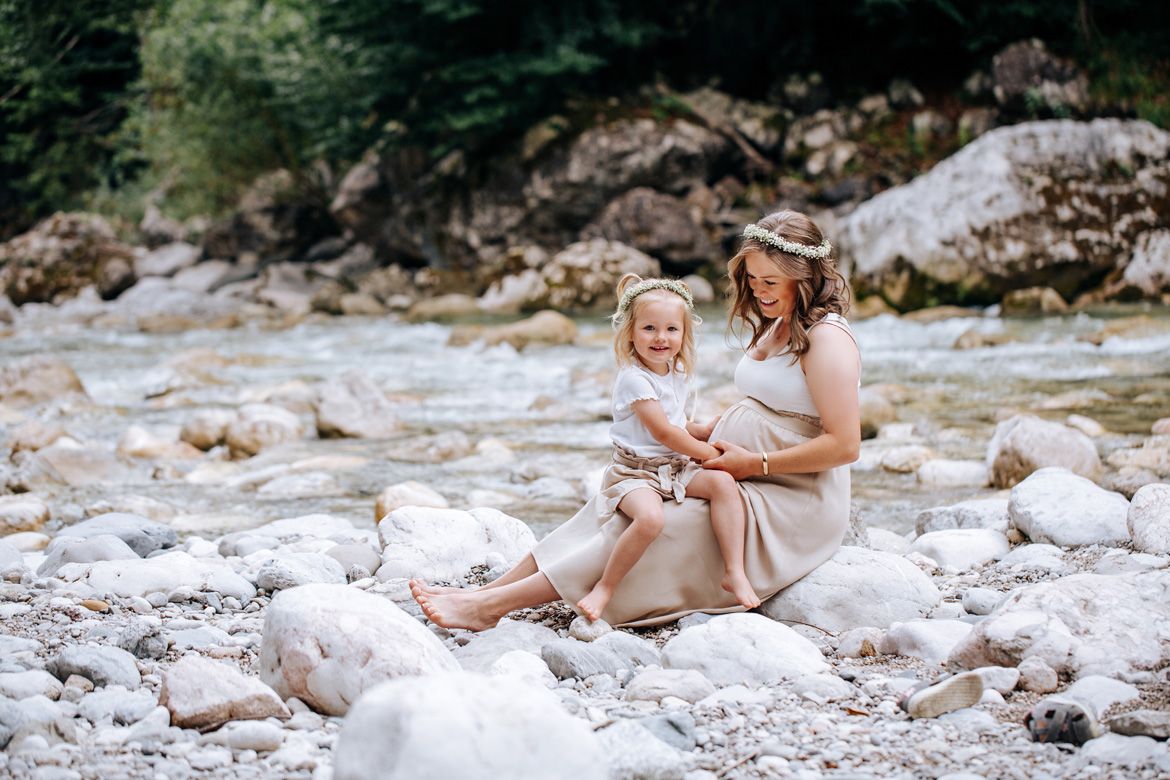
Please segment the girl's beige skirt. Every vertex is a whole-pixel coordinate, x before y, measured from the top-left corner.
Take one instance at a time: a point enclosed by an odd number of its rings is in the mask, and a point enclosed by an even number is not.
[[[831,557],[839,547],[848,524],[850,497],[849,466],[842,466],[813,474],[786,474],[755,478],[738,483],[746,508],[745,570],[757,594],[764,600],[795,581]],[[664,500],[665,528],[621,583],[602,616],[611,625],[642,626],[671,621],[691,612],[724,613],[745,610],[720,585],[724,570],[719,548],[711,527],[707,501],[689,497],[681,503]],[[631,521],[615,508],[616,502],[602,491],[574,516],[547,536],[532,550],[537,564],[559,594],[570,606],[585,596],[599,580],[616,540]],[[780,450],[806,441],[820,434],[816,421],[776,412],[753,399],[745,399],[727,410],[710,439],[731,441],[753,451]]]

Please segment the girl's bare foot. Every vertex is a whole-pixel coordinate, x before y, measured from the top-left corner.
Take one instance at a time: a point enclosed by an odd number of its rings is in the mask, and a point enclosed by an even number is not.
[[[598,583],[586,596],[576,604],[590,621],[595,621],[599,620],[613,593],[612,589]]]
[[[411,593],[416,596],[420,593],[426,593],[432,595],[440,595],[458,592],[468,592],[475,589],[467,589],[450,586],[443,586],[431,584],[419,579],[410,579],[409,584]]]
[[[456,628],[477,631],[485,630],[496,625],[502,615],[493,615],[483,602],[483,598],[473,593],[467,594],[431,594],[423,592],[414,593],[412,588],[412,594],[429,620],[444,628],[452,629]]]
[[[741,605],[749,609],[760,607],[761,601],[755,592],[744,572],[735,573],[727,572],[721,582],[721,586],[724,590],[733,594]]]

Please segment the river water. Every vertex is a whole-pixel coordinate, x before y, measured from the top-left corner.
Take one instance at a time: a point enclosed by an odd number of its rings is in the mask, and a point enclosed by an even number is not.
[[[360,526],[373,527],[375,497],[386,485],[417,479],[443,494],[453,507],[494,506],[529,523],[539,535],[572,513],[594,486],[608,458],[608,385],[613,373],[609,327],[602,316],[580,317],[578,344],[518,351],[506,346],[448,347],[449,325],[409,324],[390,318],[311,318],[291,328],[273,329],[259,325],[163,335],[43,316],[0,337],[0,362],[31,354],[50,354],[67,360],[80,377],[92,401],[59,408],[70,435],[111,449],[134,423],[171,438],[194,411],[271,398],[297,410],[312,431],[312,386],[353,369],[363,372],[390,394],[405,429],[391,441],[307,439],[237,462],[215,451],[201,461],[139,462],[124,483],[41,489],[59,523],[100,501],[131,495],[148,497],[174,507],[176,527],[205,535],[319,511],[345,516]],[[1063,421],[1072,412],[1095,418],[1111,432],[1097,440],[1102,454],[1138,442],[1154,420],[1170,415],[1170,311],[1156,307],[1141,310],[1155,321],[1154,335],[1107,339],[1100,347],[1079,339],[1133,308],[1038,319],[956,318],[925,324],[885,315],[853,324],[863,352],[863,385],[892,385],[902,427],[902,441],[868,440],[854,472],[854,499],[869,524],[905,533],[923,508],[993,493],[990,488],[937,489],[920,486],[913,474],[890,474],[875,465],[884,448],[911,440],[929,445],[939,458],[983,459],[996,420],[1020,410]],[[724,331],[723,314],[715,308],[706,311],[699,347],[700,417],[706,417],[734,399],[731,377],[738,355]],[[955,339],[972,327],[1011,338],[1004,346],[953,350]],[[438,441],[465,451],[459,457],[429,464],[424,445]],[[272,477],[301,475],[290,490],[264,490]],[[3,421],[12,426],[24,415],[9,408]]]

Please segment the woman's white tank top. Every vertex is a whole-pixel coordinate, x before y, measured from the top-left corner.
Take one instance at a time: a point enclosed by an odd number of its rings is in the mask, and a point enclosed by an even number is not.
[[[736,388],[742,393],[757,400],[776,411],[787,411],[815,417],[820,416],[808,388],[805,376],[799,360],[793,362],[789,351],[785,350],[762,360],[755,360],[745,353],[735,370],[734,381]],[[827,323],[840,327],[852,336],[845,318],[832,312],[814,326]]]

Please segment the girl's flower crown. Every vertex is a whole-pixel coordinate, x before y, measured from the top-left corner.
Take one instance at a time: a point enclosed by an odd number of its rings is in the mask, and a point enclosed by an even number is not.
[[[676,294],[682,298],[688,308],[694,309],[694,301],[690,292],[682,282],[670,279],[645,279],[630,286],[624,291],[618,303],[614,318],[615,322],[625,314],[636,297],[649,291],[658,289],[667,290]]]
[[[824,239],[819,246],[812,246],[795,242],[789,241],[754,223],[746,226],[742,234],[744,238],[756,240],[769,245],[787,253],[814,260],[823,260],[829,257],[832,247],[828,239]]]

